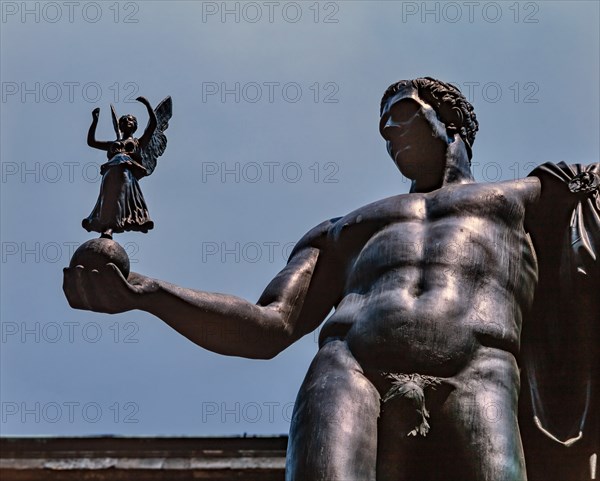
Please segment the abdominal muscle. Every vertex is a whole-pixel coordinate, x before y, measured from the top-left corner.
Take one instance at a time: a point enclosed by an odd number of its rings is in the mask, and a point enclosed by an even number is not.
[[[517,353],[520,323],[514,316],[505,314],[516,311],[506,308],[507,297],[485,281],[477,285],[465,279],[461,283],[446,274],[423,276],[434,280],[418,284],[408,280],[411,276],[399,269],[381,279],[365,293],[348,293],[323,328],[321,338],[334,337],[345,339],[353,355],[364,368],[407,373],[416,372],[422,374],[447,377],[455,375],[472,359],[479,347],[483,345],[500,348]]]

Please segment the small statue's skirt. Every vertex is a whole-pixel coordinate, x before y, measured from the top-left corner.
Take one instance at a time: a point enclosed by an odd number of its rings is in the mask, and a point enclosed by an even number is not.
[[[146,203],[133,170],[143,168],[126,155],[119,154],[102,166],[102,178],[99,197],[91,214],[82,221],[82,227],[88,231],[103,233],[110,229],[115,233],[120,233],[126,231],[140,231],[144,233],[153,228],[154,222],[150,219]]]

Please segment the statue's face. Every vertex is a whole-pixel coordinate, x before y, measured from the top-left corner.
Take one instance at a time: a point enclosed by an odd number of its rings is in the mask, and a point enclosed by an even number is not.
[[[437,176],[442,174],[445,163],[446,150],[448,145],[453,139],[448,136],[445,125],[438,117],[434,109],[418,97],[417,90],[412,87],[407,87],[388,99],[383,109],[380,126],[381,133],[385,140],[388,152],[402,173],[410,179]]]
[[[137,123],[136,118],[132,115],[127,115],[122,117],[119,121],[119,126],[120,130],[124,133],[128,133],[129,134],[134,132],[137,128]]]

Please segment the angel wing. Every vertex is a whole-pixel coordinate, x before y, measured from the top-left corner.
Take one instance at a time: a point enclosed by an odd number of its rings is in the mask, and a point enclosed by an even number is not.
[[[172,99],[168,95],[155,109],[155,113],[157,120],[157,126],[147,146],[142,151],[142,163],[147,171],[147,175],[151,175],[157,165],[157,160],[165,151],[167,143],[167,139],[164,133],[168,127],[168,122],[172,116]]]
[[[531,311],[524,319],[521,341],[521,361],[524,372],[521,404],[519,413],[529,479],[590,479],[589,456],[600,449],[600,193],[600,163],[583,166],[579,164],[568,165],[563,162],[558,164],[546,163],[530,173],[541,181],[542,192],[535,218],[529,222],[528,228],[538,258],[539,278]]]
[[[122,136],[122,134],[120,130],[118,122],[118,118],[115,107],[113,104],[110,105],[111,109],[111,115],[113,126],[117,140],[121,140]]]

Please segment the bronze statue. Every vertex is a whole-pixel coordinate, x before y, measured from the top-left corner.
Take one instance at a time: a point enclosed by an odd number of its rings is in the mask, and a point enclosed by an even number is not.
[[[112,239],[112,234],[127,231],[140,231],[146,233],[155,226],[149,216],[147,206],[137,180],[153,173],[157,160],[164,152],[167,142],[164,134],[172,114],[172,102],[170,97],[165,98],[154,111],[148,100],[142,97],[136,99],[146,106],[149,116],[149,122],[143,134],[139,139],[133,136],[137,128],[137,119],[132,115],[125,115],[117,119],[114,107],[111,106],[111,110],[116,137],[115,141],[97,141],[95,135],[100,109],[96,108],[92,113],[93,120],[88,133],[87,141],[89,146],[107,152],[108,161],[101,166],[102,179],[99,197],[90,215],[82,221],[82,225],[88,232],[93,231],[101,233],[102,237]]]
[[[545,166],[526,179],[488,184],[476,183],[469,167],[478,123],[473,109],[457,88],[428,77],[395,83],[385,92],[381,105],[380,131],[399,170],[413,181],[410,193],[387,198],[317,225],[297,243],[285,268],[271,281],[256,304],[230,295],[196,291],[131,272],[127,280],[112,264],[94,270],[80,265],[65,269],[64,290],[71,307],[109,313],[141,309],[156,315],[196,344],[220,354],[269,359],[320,325],[332,308],[336,309],[321,329],[319,348],[298,394],[289,435],[286,475],[288,481],[328,480],[351,481],[424,480],[525,481],[525,457],[519,427],[520,363],[526,361],[532,404],[521,409],[521,429],[527,432],[526,442],[536,443],[533,416],[545,431],[562,442],[571,435],[573,420],[587,441],[576,463],[598,449],[597,415],[587,408],[598,403],[598,345],[600,223],[599,164],[588,166]],[[574,296],[573,289],[554,288],[575,282],[575,302],[565,301],[569,317],[552,326],[548,338],[574,327],[589,330],[574,337],[588,340],[570,357],[585,358],[575,382],[553,387],[552,370],[559,362],[540,349],[545,315],[566,296]],[[572,390],[567,423],[554,423],[556,399],[561,390]],[[532,449],[530,479],[550,479],[538,457],[545,455]],[[585,479],[586,465],[568,467],[569,479]],[[535,328],[522,339],[530,348],[521,350],[521,329],[529,321]]]

